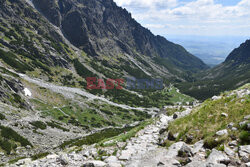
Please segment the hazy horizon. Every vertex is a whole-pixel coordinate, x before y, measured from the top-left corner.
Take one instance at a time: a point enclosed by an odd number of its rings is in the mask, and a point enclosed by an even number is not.
[[[143,26],[149,29],[154,34],[163,36],[167,39],[183,46],[190,52],[196,56],[202,59],[205,63],[214,65],[223,62],[230,52],[246,40],[250,38],[250,0],[114,0],[118,5],[128,10],[137,21]]]
[[[166,39],[177,44],[178,44],[182,45],[185,49],[205,62],[206,64],[211,65],[216,65],[222,63],[231,52],[234,49],[238,47],[242,43],[246,40],[250,38],[250,37],[240,36],[209,36],[181,35],[167,35],[169,36],[164,36]]]

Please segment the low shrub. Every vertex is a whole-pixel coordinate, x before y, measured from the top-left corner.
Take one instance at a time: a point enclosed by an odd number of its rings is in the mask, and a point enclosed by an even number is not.
[[[5,114],[4,116],[1,112],[0,115],[0,120],[5,120],[6,119]]]
[[[50,154],[47,152],[44,153],[42,153],[36,154],[32,156],[31,157],[31,158],[33,161],[39,159],[46,157],[46,156]]]
[[[74,59],[73,62],[75,68],[78,75],[80,75],[80,76],[85,78],[86,77],[95,77],[96,75],[92,72],[88,70],[85,66],[80,63],[78,59]]]
[[[11,144],[8,140],[0,140],[0,147],[5,151],[7,151],[5,152],[9,155],[12,149]]]
[[[239,136],[241,144],[246,145],[244,144],[249,145],[250,143],[250,135],[249,131],[241,131],[240,136]]]
[[[48,126],[51,126],[49,127],[60,129],[67,132],[70,130],[68,129],[67,129],[55,123],[51,122],[46,122]]]
[[[219,146],[220,145],[225,141],[225,138],[224,137],[220,138],[217,139],[217,140],[213,137],[209,137],[205,139],[204,143],[204,147],[210,149],[212,149]]]
[[[45,130],[47,127],[45,123],[41,121],[34,121],[29,123],[34,126],[36,129],[40,129]]]
[[[27,64],[18,60],[17,59],[16,55],[14,55],[14,54],[10,52],[6,52],[0,49],[0,59],[2,59],[5,63],[14,68],[20,72],[25,73],[27,71],[33,71],[33,68],[32,68]]]
[[[0,126],[1,132],[1,136],[6,139],[10,139],[20,143],[22,147],[23,145],[24,147],[28,145],[32,146],[32,145],[28,140],[21,136],[16,132],[12,129],[8,127]]]
[[[13,164],[22,159],[25,159],[27,157],[17,157],[19,158],[12,159],[7,163],[12,164]]]

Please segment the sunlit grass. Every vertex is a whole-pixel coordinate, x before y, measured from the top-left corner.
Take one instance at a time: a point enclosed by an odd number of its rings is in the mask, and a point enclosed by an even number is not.
[[[242,98],[238,98],[234,95],[228,97],[224,94],[223,98],[219,100],[213,101],[210,99],[206,100],[200,107],[196,109],[189,115],[183,118],[178,119],[169,125],[169,130],[174,134],[179,133],[178,139],[186,140],[186,134],[194,136],[192,143],[196,142],[201,139],[209,141],[209,140],[213,140],[216,138],[215,133],[220,130],[226,129],[228,124],[232,122],[239,131],[232,131],[228,129],[229,134],[239,138],[240,132],[239,122],[243,121],[244,116],[250,115],[250,95]],[[222,116],[222,113],[226,113],[229,117]],[[230,137],[228,137],[224,140],[230,140]]]

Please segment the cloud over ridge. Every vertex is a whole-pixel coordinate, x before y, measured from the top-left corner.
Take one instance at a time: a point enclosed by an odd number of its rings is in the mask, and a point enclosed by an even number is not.
[[[250,0],[240,0],[234,5],[229,6],[222,3],[215,2],[215,0],[191,0],[187,1],[181,0],[114,0],[118,5],[124,7],[129,10],[132,14],[132,16],[145,26],[151,29],[154,33],[159,34],[187,34],[210,35],[225,35],[229,34],[240,35],[250,35]]]

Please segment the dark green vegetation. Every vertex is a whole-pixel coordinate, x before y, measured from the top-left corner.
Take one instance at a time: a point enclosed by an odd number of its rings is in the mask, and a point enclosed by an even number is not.
[[[233,140],[235,138],[240,140],[241,144],[249,144],[249,138],[250,136],[248,131],[246,131],[246,125],[241,126],[240,128],[239,123],[243,121],[244,116],[250,115],[250,96],[248,95],[239,99],[236,94],[229,96],[230,92],[223,94],[223,99],[213,101],[209,99],[204,102],[202,106],[192,112],[189,116],[179,119],[175,121],[170,124],[169,129],[172,134],[179,133],[177,141],[181,139],[189,143],[194,143],[202,139],[205,141],[205,147],[210,148],[218,147],[221,144],[227,141]],[[229,134],[221,137],[216,136],[216,132],[223,129],[227,129]],[[234,126],[239,130],[233,131],[227,128],[227,124],[234,123]],[[194,136],[192,141],[186,136]],[[223,116],[222,113],[228,114],[228,117]],[[240,89],[242,89],[246,87],[250,88],[249,84]],[[217,140],[214,139],[217,138]]]
[[[11,67],[12,67],[18,71],[18,72],[25,73],[27,71],[33,71],[34,69],[32,68],[27,64],[18,59],[16,55],[10,52],[6,52],[0,49],[0,59],[1,59],[7,64]]]
[[[80,63],[78,59],[74,59],[73,62],[75,68],[77,73],[79,73],[77,74],[84,78],[89,77],[95,77],[96,75],[92,72],[87,69],[82,63]]]
[[[130,21],[124,19],[124,23],[128,24],[131,29],[127,32],[132,34],[131,43],[127,44],[124,37],[130,35],[119,36],[120,40],[118,43],[113,43],[121,53],[115,53],[113,49],[105,49],[106,44],[99,41],[98,33],[89,32],[87,36],[82,32],[86,27],[80,24],[72,23],[69,21],[74,19],[75,15],[69,15],[58,22],[56,16],[52,19],[50,14],[57,10],[56,5],[61,9],[65,5],[63,1],[58,2],[54,1],[50,3],[39,1],[34,1],[35,4],[52,23],[58,26],[62,24],[62,28],[65,33],[67,38],[74,44],[82,48],[88,54],[87,57],[96,56],[92,62],[98,61],[102,64],[94,63],[88,64],[99,72],[104,74],[108,77],[121,77],[123,72],[128,73],[133,76],[141,78],[149,77],[133,62],[128,59],[125,54],[133,55],[142,66],[147,65],[146,69],[154,70],[148,61],[152,55],[156,53],[157,57],[169,60],[173,67],[184,69],[187,63],[192,72],[192,67],[200,69],[206,68],[205,64],[198,59],[189,54],[185,49],[168,41],[161,37],[155,36],[150,32],[142,27],[130,17],[128,13],[122,10],[113,3],[107,3],[99,4],[107,8],[113,8],[114,12],[109,11],[105,14],[110,14],[123,19],[127,17]],[[81,77],[92,76],[93,72],[90,71],[79,62],[83,62],[83,57],[77,57],[69,46],[64,43],[62,39],[40,14],[32,11],[32,8],[27,7],[22,1],[12,1],[10,8],[14,11],[12,17],[5,13],[11,9],[5,8],[7,1],[1,1],[1,13],[5,19],[1,19],[0,29],[3,32],[2,37],[1,46],[10,49],[12,52],[5,53],[1,58],[9,65],[20,72],[32,71],[32,74],[39,72],[40,75],[45,75],[49,76],[49,81],[53,81],[55,76],[61,73],[55,73],[50,69],[55,66],[67,68],[71,65],[75,66],[76,71]],[[107,20],[103,18],[105,21],[99,24],[101,26],[99,30],[102,34],[106,34],[110,33],[116,36],[115,32],[111,31],[107,24]],[[148,48],[137,39],[138,33],[151,39],[153,43]],[[99,51],[95,50],[85,37],[95,35],[97,45],[100,46]],[[80,10],[79,17],[82,17],[84,10],[79,9],[81,5],[77,5],[70,1],[67,5],[69,9],[74,6]],[[96,12],[89,3],[84,4],[89,8],[92,14],[88,16],[90,20],[96,15],[92,12]],[[185,63],[180,62],[174,57],[177,55],[184,59],[190,59]],[[16,24],[10,21],[13,16],[22,24]],[[113,67],[118,68],[114,75]],[[122,27],[117,27],[117,31],[123,29]],[[109,20],[115,24],[118,24],[112,20]],[[145,43],[151,43],[151,41],[145,41]],[[132,47],[125,48],[125,45]],[[114,42],[110,37],[111,43]],[[55,53],[53,56],[49,53]],[[73,30],[70,26],[74,26]],[[144,56],[148,57],[146,60]],[[171,76],[165,76],[168,78]],[[30,24],[25,24],[27,22]]]
[[[58,123],[54,122],[47,122],[47,125],[53,128],[61,129],[62,130],[67,132],[70,130],[68,129],[67,129],[59,125]]]
[[[107,138],[110,138],[118,135],[126,131],[128,131],[134,127],[126,127],[124,128],[112,128],[106,129],[90,135],[82,138],[80,139],[75,139],[68,141],[64,142],[61,146],[60,144],[60,148],[64,149],[67,146],[71,147],[72,146],[76,146],[89,145],[100,142],[101,141]]]
[[[10,154],[11,150],[15,150],[17,146],[17,144],[25,147],[29,145],[32,146],[32,145],[28,140],[21,136],[16,132],[12,129],[8,127],[0,126],[0,147],[8,154]]]
[[[99,92],[90,91],[91,93],[95,93],[96,95],[100,95],[104,94],[105,97],[110,99],[115,102],[121,104],[126,104],[130,106],[137,107],[142,107],[149,108],[153,107],[162,108],[163,106],[170,105],[174,105],[174,103],[179,102],[184,102],[182,103],[189,102],[193,102],[194,98],[187,96],[184,95],[180,93],[173,87],[174,88],[167,88],[160,90],[133,90],[136,91],[143,96],[139,96],[126,90],[119,90],[115,89],[104,91],[106,92],[98,91]]]
[[[250,123],[250,120],[248,120],[248,122],[243,125],[242,124],[242,128],[241,126],[240,129],[241,131],[239,136],[241,143],[241,144],[245,144],[246,145],[250,144],[250,137],[249,130],[247,128],[247,124]]]
[[[7,68],[0,67],[0,72],[4,74],[7,74],[16,78],[18,78],[20,77],[16,74],[6,69]]]
[[[135,90],[131,91],[123,90],[86,90],[91,93],[105,98],[116,103],[137,107],[144,107],[148,108],[155,107],[160,108],[180,102],[191,102],[195,99],[180,93],[173,87],[167,87],[173,82],[184,92],[203,100],[216,94],[223,90],[235,88],[249,81],[249,41],[231,53],[227,60],[219,66],[209,70],[203,62],[189,53],[181,46],[173,43],[160,36],[156,36],[136,22],[126,10],[119,7],[111,0],[33,0],[38,11],[28,6],[25,0],[0,0],[0,101],[21,110],[16,111],[23,117],[24,109],[31,113],[38,113],[49,122],[35,121],[29,123],[34,127],[33,133],[42,134],[38,131],[53,128],[66,132],[75,133],[82,130],[89,132],[97,128],[112,127],[121,127],[126,124],[130,124],[136,121],[144,121],[150,119],[149,108],[142,112],[138,109],[125,109],[108,104],[100,100],[93,100],[80,95],[68,93],[65,87],[65,92],[60,92],[37,86],[11,71],[23,73],[32,78],[39,78],[41,82],[48,82],[62,86],[72,87],[81,89],[86,88],[85,77],[110,78],[116,79],[131,76],[138,78],[163,78],[165,88],[161,90]],[[224,96],[222,100],[214,101],[208,100],[198,109],[189,116],[171,123],[169,129],[172,134],[180,133],[176,141],[182,140],[191,143],[204,138],[206,148],[213,148],[224,149],[219,144],[237,137],[242,144],[249,144],[249,134],[245,125],[239,128],[238,123],[242,120],[244,115],[249,114],[249,96],[243,102],[235,97],[228,97]],[[59,148],[63,149],[67,147],[87,145],[95,143],[105,146],[105,141],[111,138],[115,141],[125,141],[135,135],[138,131],[146,126],[147,122],[137,127],[111,128],[95,133],[85,137],[64,142]],[[1,149],[9,155],[16,147],[32,145],[30,142],[10,128],[0,126],[0,143]],[[234,122],[238,129],[237,133],[229,130],[229,136],[221,136],[215,142],[215,132],[225,128],[229,122]],[[32,91],[32,97],[25,97],[22,90],[27,87]],[[45,153],[40,153],[31,157],[34,161],[49,154]],[[48,20],[63,31],[64,38],[59,34],[57,29],[48,22]],[[0,114],[0,120],[11,117]],[[228,113],[229,117],[221,117],[222,112]],[[64,37],[68,39],[75,47],[65,41]],[[66,126],[76,129],[72,132]],[[172,114],[177,110],[171,110],[168,114]],[[99,152],[103,157],[106,152]],[[194,140],[188,139],[191,134]],[[124,130],[129,133],[123,134]]]
[[[5,120],[6,118],[4,114],[0,113],[0,120]]]
[[[50,154],[47,152],[44,153],[42,153],[36,154],[32,156],[31,157],[32,160],[35,160],[43,158],[47,156],[48,155]]]
[[[20,157],[13,159],[8,162],[9,164],[13,164],[22,159],[25,159],[27,157]]]
[[[111,97],[114,102],[128,105],[138,107],[136,106],[149,107],[160,107],[173,104],[171,100],[169,98],[173,96],[169,95],[168,91],[164,90],[155,91],[151,92],[145,92],[147,91],[142,92],[142,97],[137,96],[125,90],[121,90],[113,89],[114,90],[109,90],[104,93],[105,97]]]
[[[10,142],[6,140],[0,140],[0,145],[3,150],[9,155],[12,149],[12,146]]]
[[[30,123],[32,125],[37,129],[45,130],[47,127],[45,123],[41,121],[34,121]]]

